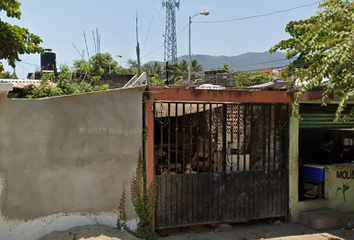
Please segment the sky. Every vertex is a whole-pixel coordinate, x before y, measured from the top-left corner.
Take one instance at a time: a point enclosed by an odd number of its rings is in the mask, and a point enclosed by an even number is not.
[[[166,9],[162,7],[162,0],[72,0],[68,1],[50,0],[20,0],[22,16],[20,20],[8,18],[0,11],[0,19],[27,28],[32,32],[40,36],[43,40],[42,47],[51,49],[57,54],[57,65],[63,64],[72,65],[73,60],[82,58],[74,46],[81,52],[85,50],[85,59],[88,59],[84,35],[85,31],[90,56],[95,53],[95,48],[92,32],[97,30],[101,36],[101,52],[108,52],[114,56],[122,55],[121,59],[116,56],[115,60],[124,67],[129,59],[136,59],[136,17],[138,13],[138,36],[141,52],[142,63],[153,61],[163,61],[164,55],[164,47],[163,49],[166,15]],[[300,6],[314,4],[316,0],[212,0],[181,0],[176,19],[177,31],[177,56],[188,55],[188,17],[204,10],[211,12],[209,16],[199,15],[193,18],[192,29],[192,54],[206,54],[214,56],[234,56],[249,52],[264,52],[280,41],[289,37],[284,31],[286,24],[290,21],[304,19],[314,15],[318,9],[318,4],[305,7]],[[21,55],[22,62],[17,63],[16,72],[20,78],[26,77],[28,72],[32,72],[39,69],[40,61],[39,54]],[[214,22],[266,14],[293,8],[293,10],[276,14],[236,21],[224,22]],[[5,70],[14,71],[4,62]]]

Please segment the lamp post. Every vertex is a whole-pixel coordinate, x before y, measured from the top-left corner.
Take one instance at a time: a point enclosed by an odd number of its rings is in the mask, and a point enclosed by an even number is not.
[[[113,58],[112,59],[111,61],[110,59],[109,68],[109,76],[111,73],[111,66]],[[115,57],[121,58],[124,56],[120,54],[118,55],[112,56]]]
[[[207,16],[211,13],[208,11],[202,11],[204,12],[199,12],[191,16],[189,16],[189,51],[188,68],[188,85],[190,85],[191,71],[191,28],[192,18],[198,15],[202,15]]]

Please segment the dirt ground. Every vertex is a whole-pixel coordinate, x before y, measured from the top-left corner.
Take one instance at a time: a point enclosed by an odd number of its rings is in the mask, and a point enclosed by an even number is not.
[[[300,224],[296,224],[280,221],[267,220],[265,221],[259,221],[244,223],[237,223],[228,225],[228,229],[223,229],[222,225],[219,227],[208,225],[171,229],[159,231],[159,236],[157,240],[249,240],[253,239],[262,240],[266,239],[273,240],[354,240],[354,228],[350,228],[319,231],[314,230]],[[53,232],[37,240],[140,240],[129,233],[111,227],[94,225],[92,226],[85,226],[72,228],[66,231],[58,232],[60,231]]]
[[[56,231],[46,235],[37,240],[140,240],[132,235],[128,233],[112,227],[104,226],[92,225],[94,226],[89,226],[75,227],[70,229],[66,231]]]
[[[188,227],[181,229],[172,229],[161,231],[158,240],[266,240],[264,239],[271,240],[354,240],[354,229],[340,229],[317,231],[300,224],[286,223],[279,221],[270,222],[264,221],[257,221],[253,222],[229,224],[229,229],[223,230],[222,227],[213,227],[208,225],[192,227]]]

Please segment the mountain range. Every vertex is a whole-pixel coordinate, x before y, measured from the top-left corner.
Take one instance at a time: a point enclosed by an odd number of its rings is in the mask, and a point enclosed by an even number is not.
[[[273,54],[266,52],[260,53],[251,52],[243,54],[236,56],[222,56],[200,55],[192,55],[192,60],[197,60],[201,64],[204,71],[212,69],[223,68],[224,64],[228,64],[230,69],[236,71],[245,71],[254,72],[261,69],[272,68],[283,68],[288,65],[290,61],[286,59],[286,55],[281,52],[277,52]],[[183,60],[188,61],[188,55],[184,55],[178,58],[179,62]],[[155,63],[153,61],[148,63],[149,64]],[[162,62],[158,62],[164,65],[166,65]]]
[[[272,68],[282,68],[289,64],[289,60],[286,59],[286,55],[281,52],[277,52],[271,55],[269,52],[257,53],[250,52],[236,56],[223,56],[197,55],[192,55],[192,60],[197,60],[202,66],[204,70],[208,70],[212,69],[223,68],[224,64],[228,64],[230,69],[236,71],[248,71],[253,72],[261,69]],[[188,61],[188,55],[184,55],[180,57],[179,56],[178,61],[184,59]]]

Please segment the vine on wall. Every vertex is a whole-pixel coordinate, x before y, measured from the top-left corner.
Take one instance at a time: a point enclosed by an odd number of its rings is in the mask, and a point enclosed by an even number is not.
[[[138,217],[138,223],[137,230],[135,233],[138,237],[143,238],[149,240],[157,238],[154,229],[153,224],[154,210],[156,202],[156,195],[155,191],[156,187],[156,180],[154,183],[148,190],[147,188],[145,176],[146,168],[141,151],[140,150],[137,168],[135,173],[133,176],[131,184],[131,196],[133,205]],[[123,187],[123,192],[118,211],[119,215],[117,222],[117,226],[124,229],[129,231],[127,224],[127,219],[125,207],[126,203],[126,194],[125,187]]]
[[[119,206],[118,211],[117,226],[119,229],[128,230],[127,221],[127,216],[125,208],[126,202],[126,189],[124,183],[123,186],[123,191]]]

